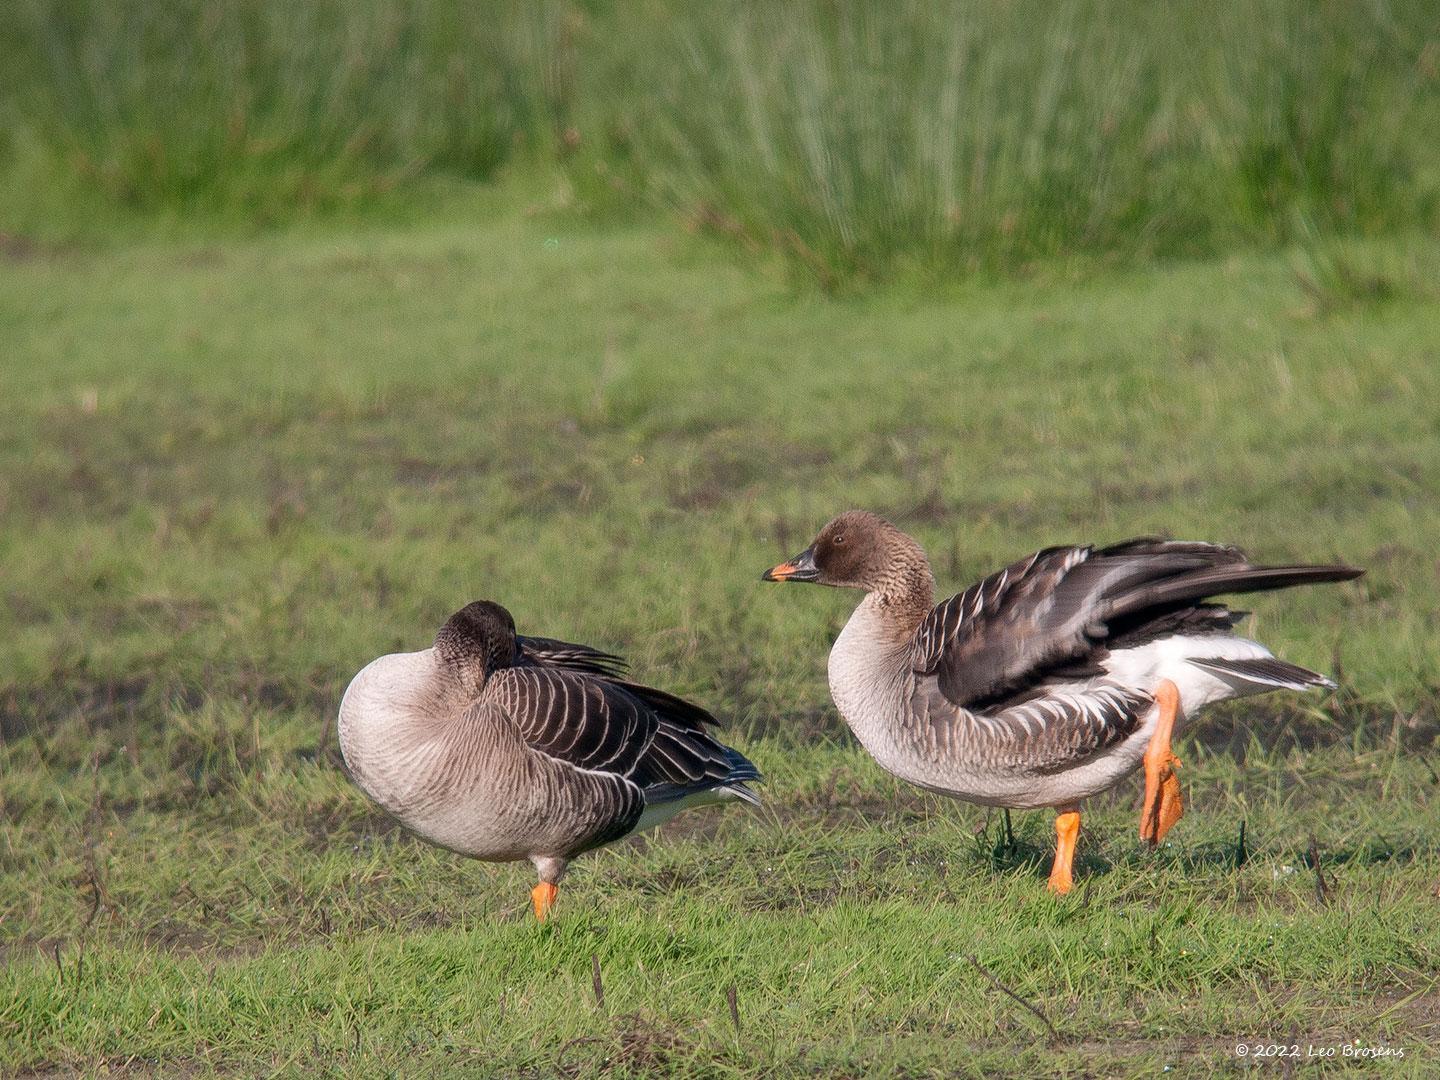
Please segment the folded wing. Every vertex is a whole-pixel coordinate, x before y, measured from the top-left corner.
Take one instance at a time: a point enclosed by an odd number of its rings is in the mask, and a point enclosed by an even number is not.
[[[487,690],[518,727],[521,737],[532,749],[577,768],[624,777],[645,792],[648,799],[743,783],[759,775],[743,756],[721,744],[707,729],[718,723],[706,710],[664,691],[585,670],[534,663],[498,671]]]
[[[516,640],[521,662],[551,667],[557,667],[615,678],[623,676],[627,666],[626,661],[619,656],[584,645],[548,638],[517,635]]]

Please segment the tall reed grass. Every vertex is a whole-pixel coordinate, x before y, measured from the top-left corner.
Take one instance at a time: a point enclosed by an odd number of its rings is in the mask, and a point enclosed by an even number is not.
[[[475,4],[449,0],[22,0],[15,5],[16,75],[10,97],[20,151],[40,151],[122,203],[145,206],[209,204],[274,214],[360,197],[426,172],[441,171],[485,179],[522,143],[546,141],[567,89],[555,68],[567,9],[546,0]]]
[[[628,53],[631,113],[607,118],[619,130],[614,151],[652,197],[748,243],[775,246],[828,280],[887,273],[908,263],[947,271],[1022,265],[1030,260],[1080,251],[1130,257],[1199,252],[1290,235],[1299,223],[1324,230],[1372,230],[1434,222],[1440,161],[1440,25],[1430,4],[1269,0],[1198,5],[1089,0],[1002,3],[838,0],[820,6],[737,2],[675,7],[646,47]]]
[[[1078,254],[1123,260],[1202,253],[1303,235],[1436,226],[1440,180],[1440,30],[1431,0],[1226,0],[1213,4],[1157,4],[1126,0],[830,0],[824,3],[538,0],[467,4],[459,0],[11,0],[18,3],[11,146],[39,151],[118,199],[144,206],[199,202],[284,213],[440,172],[484,179],[517,154],[561,164],[588,205],[655,204],[751,248],[776,252],[828,286],[916,270],[939,275],[1022,268],[1037,261]]]

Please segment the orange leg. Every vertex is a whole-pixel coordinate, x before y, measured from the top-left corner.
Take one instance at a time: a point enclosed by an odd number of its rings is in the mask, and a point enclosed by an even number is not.
[[[1073,884],[1072,869],[1076,843],[1080,829],[1080,814],[1078,807],[1061,810],[1056,820],[1056,852],[1048,883],[1048,887],[1051,892],[1062,895],[1071,891]]]
[[[542,881],[536,885],[532,891],[532,905],[536,919],[541,922],[545,922],[558,894],[558,886]]]
[[[1175,772],[1180,763],[1172,751],[1173,730],[1179,707],[1178,687],[1169,680],[1162,680],[1153,694],[1159,713],[1157,723],[1144,757],[1146,784],[1139,831],[1140,839],[1156,846],[1184,813],[1179,782]]]

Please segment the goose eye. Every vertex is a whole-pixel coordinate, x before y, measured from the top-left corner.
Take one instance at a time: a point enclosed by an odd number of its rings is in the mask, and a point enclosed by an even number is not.
[[[839,534],[833,538],[833,543],[838,546],[844,544],[845,538],[843,534]]]

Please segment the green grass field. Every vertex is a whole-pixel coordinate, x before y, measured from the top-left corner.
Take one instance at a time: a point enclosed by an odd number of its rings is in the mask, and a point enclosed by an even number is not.
[[[1420,236],[1341,242],[1122,272],[831,299],[742,266],[668,227],[590,223],[545,210],[549,188],[515,179],[406,226],[322,223],[254,236],[196,231],[53,245],[9,233],[0,249],[4,424],[0,428],[0,806],[0,1070],[21,1075],[227,1075],[1140,1076],[1244,1072],[1236,1042],[1403,1048],[1385,1075],[1427,1077],[1440,1067],[1440,784],[1436,775],[1440,430],[1440,243]],[[1090,808],[1075,895],[1046,896],[1051,816],[1017,815],[1014,848],[983,809],[923,795],[887,778],[838,725],[824,682],[825,652],[853,597],[759,584],[757,575],[851,505],[880,510],[920,536],[950,590],[1039,545],[1157,531],[1240,543],[1266,559],[1342,559],[1370,568],[1356,584],[1255,598],[1255,631],[1284,656],[1342,676],[1331,699],[1276,697],[1216,713],[1180,745],[1190,813],[1158,853],[1140,849],[1132,784]],[[447,613],[478,596],[501,600],[524,631],[567,636],[626,653],[640,676],[710,704],[769,776],[763,812],[701,812],[577,863],[549,926],[528,918],[529,868],[472,864],[401,835],[343,779],[324,729],[352,672],[380,652],[424,646]]]

